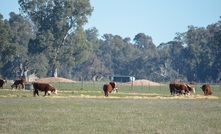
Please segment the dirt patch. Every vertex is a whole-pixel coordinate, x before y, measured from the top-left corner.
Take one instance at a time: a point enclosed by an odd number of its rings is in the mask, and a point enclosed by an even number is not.
[[[41,78],[34,81],[39,82],[48,83],[53,82],[70,82],[77,83],[77,82],[72,80],[60,77],[48,77],[46,78]]]
[[[140,79],[142,80],[136,80],[132,82],[134,83],[130,82],[125,83],[126,85],[130,85],[133,84],[135,86],[162,86],[165,84],[162,84],[155,82],[144,79]]]

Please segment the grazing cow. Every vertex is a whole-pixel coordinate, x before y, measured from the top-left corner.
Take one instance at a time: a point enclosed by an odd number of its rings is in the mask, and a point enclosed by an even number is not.
[[[170,91],[171,95],[173,95],[178,94],[176,93],[183,94],[180,92],[182,91],[178,89],[180,89],[179,85],[180,86],[177,82],[173,82],[169,84]]]
[[[189,95],[191,91],[192,92],[195,93],[195,89],[187,84],[179,84],[176,82],[172,82],[174,83],[170,83],[169,86],[171,95],[180,94],[185,95]]]
[[[7,82],[8,81],[4,78],[0,78],[0,88],[3,89],[4,89],[4,87]]]
[[[36,95],[40,96],[39,95],[38,91],[44,91],[45,92],[44,96],[48,95],[46,94],[50,95],[52,93],[57,94],[57,91],[51,84],[47,83],[43,83],[33,82],[32,85],[33,83],[34,92],[33,92],[35,97]]]
[[[195,85],[198,84],[194,81],[191,81],[190,83],[191,85]]]
[[[15,86],[16,89],[19,87],[20,90],[20,86],[21,84],[23,90],[26,82],[25,79],[18,79],[16,80],[15,81],[11,86],[12,90]]]
[[[113,82],[108,83],[111,84],[112,87],[114,87],[112,90],[113,93],[118,93],[118,87],[117,83],[112,81]]]
[[[116,83],[117,82],[111,82],[109,83],[104,85],[103,88],[104,94],[107,98],[109,95],[109,93],[114,92],[118,92],[118,87]]]
[[[190,92],[196,93],[195,92],[195,88],[190,86],[191,85],[185,84]]]
[[[203,91],[205,96],[212,95],[211,89],[209,85],[210,84],[205,84],[201,87]]]

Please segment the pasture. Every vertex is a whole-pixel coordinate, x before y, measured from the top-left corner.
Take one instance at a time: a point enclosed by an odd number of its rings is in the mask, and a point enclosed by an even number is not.
[[[195,85],[196,93],[189,96],[170,96],[168,84],[162,84],[162,86],[135,86],[120,84],[119,87],[119,93],[112,94],[108,97],[104,97],[102,90],[102,83],[84,82],[86,83],[50,83],[58,89],[58,95],[55,95],[43,97],[44,92],[40,92],[40,97],[33,97],[33,90],[11,90],[7,84],[7,89],[0,90],[0,133],[14,133],[18,134],[33,133],[52,133],[56,134],[65,133],[93,134],[114,133],[137,133],[141,134],[152,133],[162,134],[193,133],[198,133],[202,134],[211,133],[215,134],[221,133],[220,124],[221,126],[221,89],[219,85],[212,85],[213,96],[205,96],[204,97],[199,85]]]

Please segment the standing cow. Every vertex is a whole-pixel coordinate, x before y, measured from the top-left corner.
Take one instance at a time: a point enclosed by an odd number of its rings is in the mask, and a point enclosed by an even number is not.
[[[107,98],[111,92],[118,92],[118,87],[116,83],[117,82],[109,82],[109,83],[104,85],[103,88],[104,94]]]
[[[192,92],[195,93],[195,89],[189,85],[187,84],[179,84],[176,82],[172,82],[174,83],[170,83],[169,86],[171,95],[180,94],[185,95],[189,95],[191,91]]]
[[[20,88],[20,84],[22,87],[22,89],[24,89],[26,81],[24,80],[26,79],[21,78],[23,79],[19,79],[15,80],[15,81],[11,86],[12,90],[15,86],[16,90],[19,86],[19,90]]]
[[[6,86],[7,80],[4,78],[0,78],[0,88],[3,89],[4,89],[5,84]]]
[[[34,92],[33,90],[34,96],[38,95],[39,97],[39,95],[38,91],[42,91],[45,92],[44,96],[48,95],[46,94],[50,95],[52,93],[57,94],[57,91],[51,84],[47,83],[43,83],[33,82],[32,85],[33,83]]]
[[[210,84],[205,84],[201,87],[203,91],[205,96],[212,95],[211,89],[209,85]]]

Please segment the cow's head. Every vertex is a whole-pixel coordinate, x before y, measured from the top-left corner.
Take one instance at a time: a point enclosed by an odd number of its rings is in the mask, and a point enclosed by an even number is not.
[[[48,96],[49,94],[49,97],[52,93],[57,95],[57,91],[54,87],[54,89],[50,91],[51,90],[47,91]]]
[[[186,84],[187,88],[188,86],[189,91],[195,93],[195,88],[190,86],[191,85]]]
[[[57,91],[54,87],[51,91],[52,93],[57,95]]]
[[[55,94],[57,95],[57,90],[55,88],[54,93]]]
[[[112,87],[112,92],[115,93],[118,89],[117,83],[113,81],[109,83]]]

